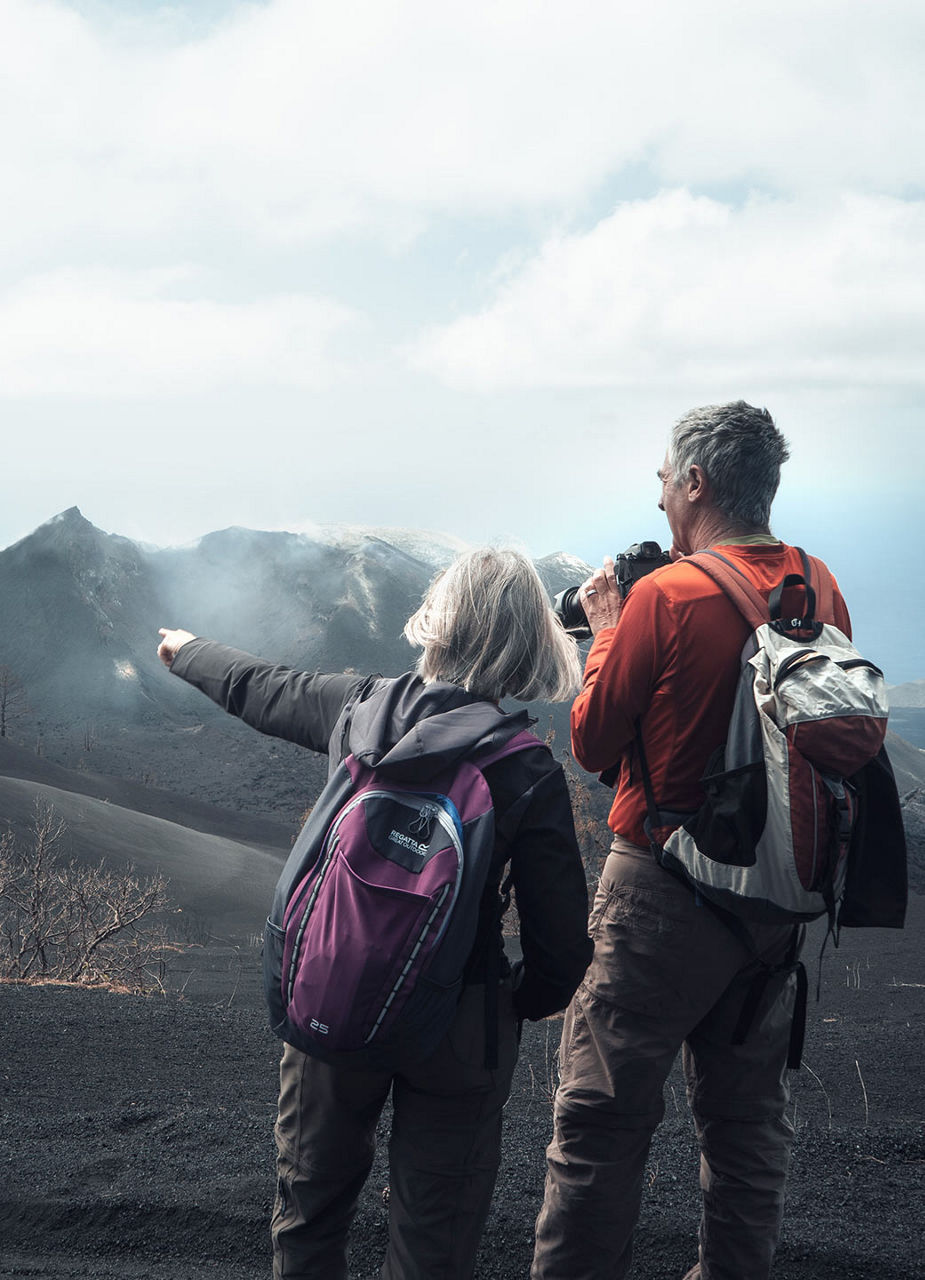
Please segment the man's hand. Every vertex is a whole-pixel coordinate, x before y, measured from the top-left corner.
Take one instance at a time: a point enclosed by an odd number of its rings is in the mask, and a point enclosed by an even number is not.
[[[588,621],[592,634],[596,635],[602,629],[616,626],[622,607],[622,599],[615,575],[613,558],[606,556],[602,568],[596,571],[580,587],[578,597]]]
[[[196,638],[193,634],[185,630],[160,628],[158,633],[162,638],[157,650],[157,655],[165,665],[169,668],[178,651],[185,643]]]

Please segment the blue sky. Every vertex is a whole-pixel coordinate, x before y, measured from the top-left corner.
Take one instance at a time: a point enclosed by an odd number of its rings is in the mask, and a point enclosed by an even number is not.
[[[0,547],[74,503],[99,527],[163,545],[232,524],[299,529],[320,521],[433,528],[473,541],[516,540],[538,556],[561,548],[593,560],[645,536],[667,540],[654,478],[670,423],[691,406],[741,397],[770,407],[793,447],[774,514],[775,532],[829,558],[849,598],[859,641],[894,682],[925,677],[921,584],[925,298],[925,15],[920,4],[853,0],[736,4],[730,0],[636,3],[393,0],[151,3],[99,0],[0,0],[0,177],[0,387],[7,482],[0,510]]]

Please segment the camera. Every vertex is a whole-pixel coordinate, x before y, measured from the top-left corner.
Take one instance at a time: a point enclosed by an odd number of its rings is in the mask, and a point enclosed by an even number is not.
[[[625,599],[634,583],[655,570],[670,563],[669,551],[663,551],[658,543],[653,541],[645,541],[633,545],[615,558],[615,575],[621,597]],[[563,589],[554,599],[553,608],[566,630],[577,640],[587,639],[592,635],[583,607],[578,597],[579,585]]]

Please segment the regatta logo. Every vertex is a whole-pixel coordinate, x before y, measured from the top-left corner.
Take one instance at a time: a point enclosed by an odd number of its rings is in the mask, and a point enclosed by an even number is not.
[[[394,843],[417,854],[420,858],[426,855],[428,847],[426,843],[419,843],[409,836],[394,829],[393,829],[389,836],[390,842]]]

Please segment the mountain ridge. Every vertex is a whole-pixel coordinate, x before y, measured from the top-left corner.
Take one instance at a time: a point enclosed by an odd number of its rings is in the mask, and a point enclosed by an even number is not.
[[[171,678],[156,656],[158,626],[181,627],[300,669],[371,671],[393,676],[411,668],[416,655],[402,636],[404,623],[419,604],[435,570],[448,564],[459,548],[455,539],[418,530],[319,525],[308,532],[252,530],[239,525],[214,531],[185,546],[158,548],[101,530],[72,505],[0,553],[0,590],[5,624],[0,633],[0,668],[8,671],[20,696],[8,707],[8,732],[15,742],[39,751],[56,765],[130,779],[286,823],[296,820],[323,784],[325,762],[288,744],[264,738],[228,717],[195,690]],[[552,593],[582,578],[589,568],[565,553],[544,557],[536,567]],[[538,704],[541,734],[551,722],[560,743],[567,742],[567,711]]]
[[[888,692],[890,708],[913,709],[925,708],[925,678],[889,687]]]

